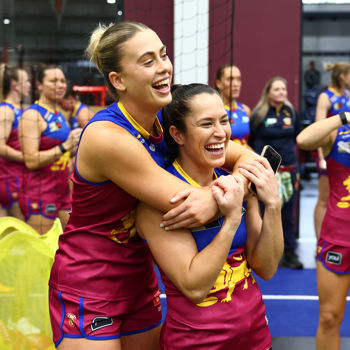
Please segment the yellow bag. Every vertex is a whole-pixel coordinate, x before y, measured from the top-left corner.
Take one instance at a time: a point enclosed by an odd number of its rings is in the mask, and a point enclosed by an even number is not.
[[[14,217],[6,216],[4,217],[0,217],[0,239],[4,237],[8,234],[15,231],[19,231],[24,232],[35,235],[38,235],[38,232],[25,222],[21,220]]]
[[[52,248],[45,243],[49,238],[43,239],[37,234],[16,231],[6,234],[0,241],[0,282],[3,287],[0,291],[0,349],[4,349],[33,350],[31,349],[41,350],[52,348],[52,334],[49,315],[48,302],[48,281],[54,258],[54,248],[56,245],[51,242]],[[52,231],[57,232],[57,227]]]

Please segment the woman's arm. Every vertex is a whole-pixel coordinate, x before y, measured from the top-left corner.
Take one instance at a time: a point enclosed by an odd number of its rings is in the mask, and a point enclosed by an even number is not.
[[[11,147],[6,144],[10,135],[15,116],[13,110],[8,106],[0,107],[0,157],[2,157],[9,160],[23,163],[23,156],[21,152]]]
[[[84,128],[85,126],[88,122],[93,116],[93,112],[87,107],[81,109],[77,116],[77,120],[80,128]]]
[[[19,124],[19,138],[24,158],[24,161],[27,168],[32,171],[50,164],[59,159],[63,155],[58,145],[48,150],[39,151],[39,148],[41,136],[47,125],[46,121],[41,116],[36,110],[29,110],[24,112]],[[74,150],[74,148],[77,144],[81,129],[72,130],[66,141],[62,145],[67,151]]]
[[[319,121],[326,118],[327,116],[328,111],[331,107],[331,103],[327,94],[323,92],[323,93],[320,94],[318,98],[316,108],[315,121]]]
[[[215,211],[214,215],[209,218],[208,216],[202,216],[196,220],[193,220],[192,216],[188,217],[188,213],[195,214],[194,208],[198,209],[200,213],[204,214],[208,210],[213,213],[212,207],[213,203],[207,196],[212,196],[210,191],[206,193],[206,197],[204,200],[200,192],[194,190],[194,188],[188,188],[183,191],[177,192],[175,196],[171,198],[171,203],[176,205],[181,201],[185,200],[183,203],[170,210],[163,215],[162,225],[170,229],[174,229],[182,227],[194,227],[199,226],[198,223],[200,219],[200,225],[206,223],[216,215],[219,211]],[[239,173],[238,168],[239,164],[256,159],[257,154],[233,141],[230,140],[226,152],[226,158],[225,167],[229,169],[233,169],[233,175],[242,177],[246,195],[248,192],[248,181]],[[181,220],[181,226],[178,224]]]
[[[134,197],[163,212],[175,207],[170,201],[178,192],[188,189],[188,197],[183,203],[179,205],[179,209],[183,214],[175,219],[176,228],[185,227],[194,227],[202,225],[212,219],[218,211],[218,207],[210,189],[203,189],[195,188],[177,178],[157,165],[145,148],[138,140],[122,127],[107,121],[91,123],[85,130],[79,146],[77,158],[77,165],[79,173],[87,180],[93,182],[102,182],[109,179]]]
[[[320,147],[322,147],[323,154],[328,155],[332,147],[337,134],[337,130],[342,124],[339,114],[316,122],[310,125],[301,132],[297,137],[297,142],[300,148],[306,150],[311,150]],[[350,112],[345,112],[347,118],[348,124],[350,121]]]
[[[226,176],[219,179],[213,187],[213,193],[218,202],[221,210],[226,213],[226,218],[221,229],[210,244],[202,250],[199,253],[193,237],[189,230],[178,230],[171,232],[161,229],[159,225],[162,218],[162,213],[155,209],[141,202],[138,207],[136,221],[137,230],[146,240],[158,265],[183,294],[194,303],[199,303],[205,298],[214,284],[225,262],[236,231],[241,221],[241,213],[243,194],[243,184],[241,180],[231,176]]]
[[[315,117],[315,121],[319,121],[327,118],[327,114],[329,109],[331,108],[331,103],[327,94],[323,92],[319,96],[317,101]],[[318,148],[317,152],[318,154],[319,162],[319,166],[321,169],[325,169],[326,165],[325,164],[324,155],[321,148]]]
[[[281,201],[278,192],[278,182],[267,160],[262,157],[257,160],[249,164],[243,164],[240,169],[243,175],[255,184],[257,189],[258,199],[263,202],[265,207],[263,219],[260,217],[258,201],[256,197],[252,195],[248,198],[247,203],[246,223],[247,231],[247,243],[246,248],[247,260],[254,271],[263,279],[268,280],[272,278],[276,271],[283,252],[283,233],[281,217]]]

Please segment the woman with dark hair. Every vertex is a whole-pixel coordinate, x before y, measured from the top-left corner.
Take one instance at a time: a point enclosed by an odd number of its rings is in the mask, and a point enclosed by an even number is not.
[[[24,112],[19,125],[19,136],[25,164],[28,170],[19,193],[19,203],[26,222],[41,234],[45,234],[51,227],[55,218],[59,218],[63,227],[67,224],[71,202],[69,188],[69,163],[70,153],[74,155],[80,134],[81,128],[71,131],[63,115],[57,109],[59,100],[64,96],[66,89],[66,83],[65,76],[61,68],[55,65],[42,65],[38,66],[37,77],[37,87],[40,93],[39,99]]]
[[[74,90],[73,85],[69,84],[64,96],[59,102],[60,106],[69,113],[68,117],[68,121],[71,129],[83,128],[92,117],[94,114],[92,110],[85,104],[79,100],[79,92]]]
[[[298,164],[295,138],[300,130],[299,118],[294,108],[287,97],[287,83],[285,79],[281,77],[274,77],[268,80],[263,90],[262,95],[252,113],[250,121],[250,132],[249,143],[254,150],[260,154],[264,146],[268,144],[272,146],[282,157],[281,165],[278,170],[282,175],[289,193],[283,203],[282,212],[282,219],[284,238],[284,254],[280,264],[281,267],[287,267],[295,269],[302,269],[303,267],[296,253],[297,244],[296,237],[295,206],[297,196],[296,193],[298,186]]]
[[[0,69],[0,150],[0,203],[1,207],[0,212],[2,216],[10,215],[20,219],[24,219],[18,203],[18,195],[22,182],[25,171],[23,156],[20,147],[18,136],[18,124],[23,112],[21,105],[23,99],[29,95],[30,87],[30,83],[27,72],[20,68],[10,67],[5,64],[1,64]]]
[[[84,128],[80,141],[73,175],[72,210],[66,229],[61,236],[50,278],[50,312],[54,341],[59,349],[95,349],[100,346],[107,350],[134,349],[158,349],[161,314],[157,277],[154,271],[152,258],[145,242],[138,236],[135,225],[135,213],[137,201],[141,200],[165,212],[169,210],[161,224],[168,228],[199,226],[216,215],[218,208],[210,190],[194,188],[164,170],[168,160],[168,151],[163,138],[162,115],[158,111],[171,102],[170,84],[172,77],[172,65],[168,57],[165,46],[155,32],[142,23],[130,22],[120,22],[106,27],[101,25],[92,33],[87,53],[104,77],[107,85],[116,102],[96,114]],[[227,158],[228,166],[255,157],[252,153],[232,142],[230,146],[231,153]],[[174,208],[174,204],[184,198],[184,202]]]
[[[237,102],[240,95],[242,83],[241,73],[238,67],[226,64],[219,67],[217,71],[214,85],[216,90],[218,91],[223,101],[225,108],[229,117],[229,121],[231,126],[231,139],[244,146],[248,146],[247,142],[248,140],[250,130],[249,123],[249,119],[251,112],[249,107],[243,103]]]
[[[297,140],[299,147],[305,150],[310,150],[321,147],[326,160],[330,193],[326,213],[323,220],[319,238],[317,244],[317,283],[320,311],[319,323],[316,338],[316,344],[317,350],[340,349],[340,337],[339,333],[345,310],[346,300],[349,291],[350,281],[350,155],[349,139],[350,135],[350,112],[342,112],[331,117],[316,122],[307,127],[298,135]]]
[[[261,157],[253,162],[242,164],[240,170],[243,175],[256,185],[258,198],[265,204],[265,214],[261,220],[257,197],[251,193],[243,203],[244,190],[242,180],[229,174],[221,168],[225,162],[225,155],[231,132],[228,116],[218,93],[209,86],[201,84],[190,84],[177,87],[173,93],[173,101],[163,109],[165,137],[170,150],[172,164],[166,170],[183,181],[199,188],[210,186],[222,214],[220,218],[200,227],[189,229],[181,229],[171,232],[161,228],[162,212],[144,203],[139,204],[137,212],[136,223],[137,231],[146,239],[156,262],[160,268],[167,295],[167,316],[161,332],[160,349],[186,350],[184,349],[227,349],[265,350],[271,347],[271,338],[265,315],[265,309],[260,290],[252,275],[252,270],[264,279],[270,279],[276,271],[283,249],[283,238],[281,220],[281,203],[278,193],[278,183],[267,160]]]

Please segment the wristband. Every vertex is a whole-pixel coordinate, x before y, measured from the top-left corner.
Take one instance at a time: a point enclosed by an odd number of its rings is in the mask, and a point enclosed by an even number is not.
[[[345,114],[345,112],[340,112],[339,114],[342,124],[344,125],[348,124],[347,118]]]
[[[64,148],[64,147],[62,143],[59,145],[59,148],[62,153],[62,154],[68,151]]]

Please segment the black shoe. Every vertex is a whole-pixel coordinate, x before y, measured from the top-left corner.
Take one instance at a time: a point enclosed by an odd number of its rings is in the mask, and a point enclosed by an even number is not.
[[[294,252],[295,251],[285,251],[281,260],[279,264],[279,267],[285,267],[293,269],[303,269],[303,265],[300,261],[298,257]]]

